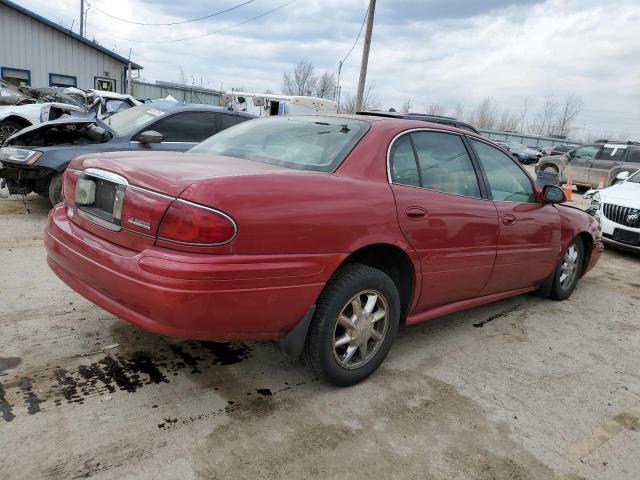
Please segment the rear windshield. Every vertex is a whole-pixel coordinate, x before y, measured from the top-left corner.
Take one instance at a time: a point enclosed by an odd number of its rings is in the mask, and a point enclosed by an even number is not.
[[[166,113],[164,110],[150,106],[140,105],[115,113],[107,118],[105,121],[110,127],[118,133],[125,133],[136,129],[146,124],[152,120],[158,119]]]
[[[195,153],[208,153],[246,159],[294,169],[329,172],[334,171],[368,130],[368,124],[362,121],[338,117],[306,116],[277,116],[248,121],[225,130],[209,138],[189,151]]]

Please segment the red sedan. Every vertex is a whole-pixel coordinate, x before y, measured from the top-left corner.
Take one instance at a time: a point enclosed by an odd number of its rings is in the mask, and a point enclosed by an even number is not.
[[[50,267],[64,282],[97,305],[149,331],[171,336],[221,341],[274,339],[287,354],[303,357],[313,370],[332,383],[348,386],[367,377],[380,365],[390,348],[400,323],[413,324],[460,310],[536,290],[555,299],[566,299],[573,291],[579,278],[595,265],[603,247],[597,222],[584,212],[561,204],[565,195],[556,187],[538,188],[527,173],[506,153],[486,139],[467,131],[415,121],[363,116],[291,116],[255,120],[237,125],[206,140],[188,153],[109,153],[79,157],[68,167],[64,180],[65,201],[50,212],[45,239]]]

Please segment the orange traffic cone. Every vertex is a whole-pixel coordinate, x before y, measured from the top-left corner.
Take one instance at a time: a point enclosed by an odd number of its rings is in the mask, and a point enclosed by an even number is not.
[[[602,190],[604,187],[604,177],[602,177],[599,179],[599,183],[596,189],[597,190]]]
[[[572,196],[573,186],[571,177],[568,177],[568,179],[566,183],[563,187],[565,194],[567,200],[570,201],[572,200]]]

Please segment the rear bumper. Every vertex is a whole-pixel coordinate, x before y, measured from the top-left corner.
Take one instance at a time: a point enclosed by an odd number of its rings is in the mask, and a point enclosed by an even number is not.
[[[59,278],[84,297],[117,316],[149,331],[164,335],[195,339],[223,341],[268,339],[281,338],[295,326],[315,302],[325,284],[345,255],[280,255],[256,256],[189,254],[155,247],[139,252],[123,248],[94,235],[71,222],[66,215],[64,205],[59,205],[50,213],[45,233],[45,241],[49,265]]]

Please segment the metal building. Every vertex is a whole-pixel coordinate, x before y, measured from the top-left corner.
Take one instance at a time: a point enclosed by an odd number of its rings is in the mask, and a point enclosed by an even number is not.
[[[24,84],[36,87],[56,86],[65,87],[72,86],[84,89],[98,89],[126,93],[126,75],[129,63],[132,70],[141,70],[141,66],[83,37],[8,0],[0,0],[0,76],[4,80],[17,85]]]
[[[221,96],[223,92],[217,90],[205,88],[193,85],[192,86],[170,82],[156,81],[155,84],[134,80],[132,84],[132,94],[136,99],[143,100],[148,99],[163,98],[169,95],[180,101],[188,103],[198,103],[214,105],[221,105]]]

